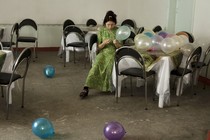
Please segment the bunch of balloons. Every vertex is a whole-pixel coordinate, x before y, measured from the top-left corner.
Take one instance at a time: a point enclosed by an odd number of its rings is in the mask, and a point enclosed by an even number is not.
[[[51,65],[46,65],[44,68],[43,72],[44,74],[47,78],[51,78],[54,77],[55,73],[55,68]]]
[[[165,53],[167,53],[167,54],[180,49],[180,47],[184,46],[185,44],[189,43],[189,41],[188,37],[184,35],[180,35],[170,34],[164,31],[162,31],[155,33],[154,32],[149,30],[146,30],[140,34],[137,34],[134,39],[135,47],[140,50],[152,51],[161,50]]]
[[[124,128],[119,122],[113,121],[111,122],[109,122],[105,125],[104,130],[104,136],[109,140],[120,140],[124,137],[125,133],[126,133]]]
[[[131,28],[130,30],[129,26],[124,25],[122,26],[121,26],[117,29],[116,34],[116,39],[120,41],[125,40],[129,37],[131,33]]]
[[[37,136],[43,139],[49,138],[53,136],[54,136],[55,133],[54,130],[52,123],[47,119],[45,118],[39,118],[35,120],[32,124],[32,132]]]

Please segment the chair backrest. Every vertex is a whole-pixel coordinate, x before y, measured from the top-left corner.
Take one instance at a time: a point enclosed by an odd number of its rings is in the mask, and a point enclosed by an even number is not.
[[[205,52],[203,62],[207,65],[209,65],[210,63],[210,44],[209,46]]]
[[[136,28],[135,23],[132,19],[126,19],[121,23],[121,27],[123,25],[128,25],[134,28],[135,29]]]
[[[162,31],[162,27],[159,25],[155,26],[152,30],[154,31],[152,32],[158,33],[156,32]]]
[[[14,23],[16,24],[13,24],[10,34],[10,46],[11,44],[10,48],[12,46],[12,42],[13,42],[14,35],[16,35],[17,38],[18,32],[18,25],[19,27],[18,23]]]
[[[92,47],[94,43],[97,43],[97,34],[92,34],[90,38],[89,46],[90,52],[92,49]]]
[[[127,59],[131,59],[135,61],[139,66],[139,68],[143,70],[144,76],[143,74],[144,78],[146,77],[146,73],[144,60],[140,53],[138,52],[134,49],[130,47],[123,47],[119,48],[117,51],[116,49],[115,58],[115,66],[117,75],[120,75],[119,66],[121,60],[129,58]]]
[[[140,27],[137,32],[137,34],[141,34],[144,30],[144,27]]]
[[[88,19],[86,23],[86,26],[96,26],[97,24],[97,22],[93,19]]]
[[[202,48],[200,47],[195,48],[192,52],[191,52],[186,61],[185,70],[188,68],[191,62],[196,62],[196,65],[198,61],[199,62],[201,56],[202,50]],[[182,72],[185,73],[185,72],[186,71]]]
[[[28,47],[24,49],[20,54],[16,60],[13,66],[13,73],[16,73],[17,71],[21,76],[23,78],[26,76],[30,62],[32,54],[31,47]],[[20,66],[20,64],[23,64],[24,66],[24,70],[21,69],[21,71],[22,72],[18,71],[18,69]]]
[[[66,27],[63,32],[64,38],[66,37],[71,33],[75,33],[79,35],[83,38],[84,38],[85,34],[79,27],[72,25],[70,25]]]
[[[71,25],[75,25],[75,24],[72,20],[68,19],[64,21],[63,26],[63,31],[67,26]]]
[[[32,19],[26,18],[28,19],[25,19],[20,22],[18,28],[19,26],[19,30],[20,29],[25,26],[30,26],[34,28],[36,30],[37,30],[37,26],[36,22]]]

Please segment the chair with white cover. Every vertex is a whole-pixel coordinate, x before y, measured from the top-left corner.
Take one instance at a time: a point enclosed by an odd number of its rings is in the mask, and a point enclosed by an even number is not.
[[[144,58],[141,55],[141,54],[132,48],[130,47],[122,47],[117,50],[116,49],[115,57],[115,61],[116,79],[116,93],[115,91],[116,102],[118,102],[119,93],[118,92],[118,83],[119,85],[118,80],[118,76],[123,76],[138,77],[142,78],[144,80],[145,90],[145,101],[146,103],[145,110],[147,110],[147,78],[155,74],[154,70],[153,72],[152,70],[147,72],[145,68]],[[124,59],[129,59],[135,62],[138,66],[139,67],[129,67],[124,70],[120,70],[120,62]],[[132,89],[132,78],[131,80],[131,91]]]
[[[86,67],[86,52],[88,48],[88,43],[85,42],[85,33],[78,27],[74,25],[69,25],[71,26],[68,26],[64,29],[63,34],[64,46],[63,50],[64,49],[63,57],[64,61],[64,68],[66,65],[66,55],[67,47],[69,51],[73,51],[74,58],[72,59],[74,59],[74,63],[76,63],[75,54],[77,51],[78,50],[82,50],[84,51],[85,65]],[[75,36],[79,39],[77,41],[69,42],[68,41],[68,37],[71,35]]]
[[[176,89],[178,90],[177,93],[177,106],[179,106],[179,101],[180,103],[179,99],[181,95],[183,86],[184,76],[188,74],[191,74],[191,79],[194,79],[194,71],[195,73],[194,69],[191,69],[190,67],[191,63],[196,63],[196,68],[197,66],[202,52],[202,48],[200,47],[195,48],[192,52],[191,52],[187,58],[185,63],[185,67],[179,67],[171,71],[171,75],[176,76],[174,77],[180,78],[180,79],[177,86],[178,86],[180,87]],[[191,80],[191,92],[192,92],[194,87],[193,80]],[[190,45],[192,44],[187,44]],[[192,45],[191,47],[193,47]]]
[[[209,70],[210,60],[210,44],[209,46],[205,52],[204,56],[203,61],[199,61],[198,63],[194,62],[191,63],[191,67],[195,69],[196,71],[197,77],[201,69],[205,68],[205,78],[207,78]],[[204,84],[203,89],[205,89],[206,88],[206,84]],[[197,79],[194,80],[196,80],[195,83],[197,83]]]
[[[13,82],[18,81],[16,80],[22,79],[22,104],[21,106],[23,109],[24,105],[24,96],[25,84],[25,80],[29,66],[32,52],[31,49],[31,47],[28,47],[24,49],[17,58],[13,65],[12,72],[0,72],[0,84],[1,88],[6,87],[6,106],[7,110],[6,115],[6,119],[8,119],[9,113],[9,105],[10,93],[9,95],[10,88]]]

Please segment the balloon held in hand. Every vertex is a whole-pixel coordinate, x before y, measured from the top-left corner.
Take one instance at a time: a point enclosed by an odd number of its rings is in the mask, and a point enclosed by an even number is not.
[[[116,35],[116,39],[120,41],[124,40],[128,38],[130,36],[131,32],[130,28],[127,26],[120,26],[117,30]]]

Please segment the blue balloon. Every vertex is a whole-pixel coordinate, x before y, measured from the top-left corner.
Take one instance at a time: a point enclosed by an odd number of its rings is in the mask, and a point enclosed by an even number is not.
[[[52,123],[47,119],[45,118],[39,118],[35,120],[32,125],[32,132],[37,136],[43,139],[44,139],[54,136],[55,133],[54,130]]]
[[[44,74],[47,78],[51,78],[54,77],[55,73],[55,68],[54,67],[50,65],[46,65],[43,72],[44,72]]]

